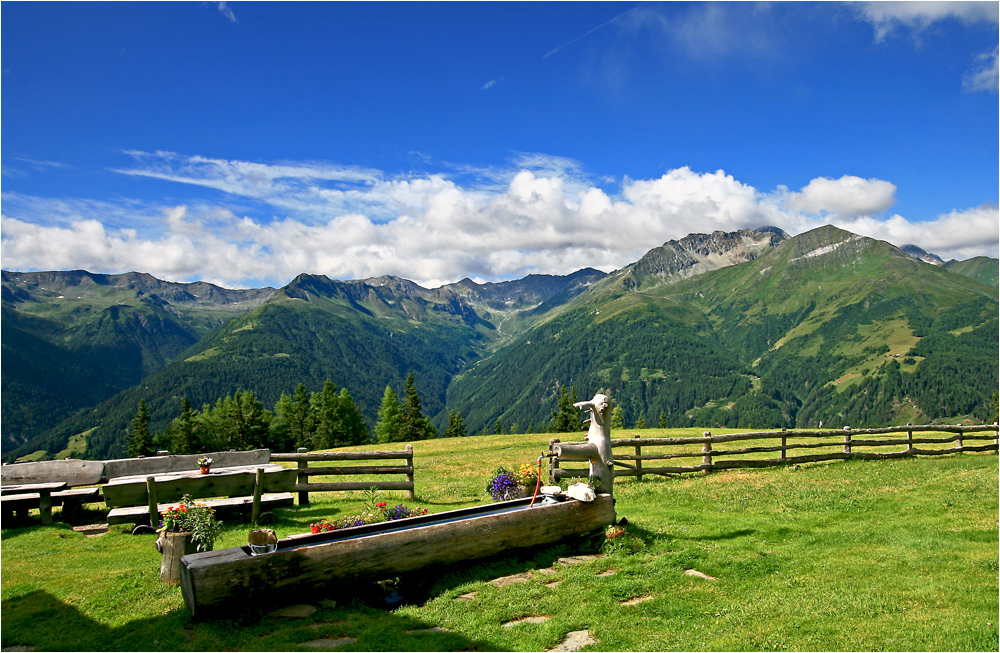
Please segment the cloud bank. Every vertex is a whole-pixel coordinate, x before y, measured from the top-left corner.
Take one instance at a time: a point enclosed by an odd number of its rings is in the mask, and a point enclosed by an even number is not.
[[[469,277],[480,281],[518,278],[531,273],[566,274],[589,265],[609,272],[635,261],[651,248],[692,233],[775,225],[794,235],[827,223],[898,245],[915,244],[946,259],[998,254],[1000,215],[995,204],[958,210],[921,223],[886,213],[895,202],[896,187],[890,181],[846,176],[837,179],[817,178],[796,192],[783,187],[766,192],[743,183],[722,171],[701,173],[682,166],[653,179],[625,179],[611,192],[587,177],[578,162],[536,154],[521,154],[509,168],[392,176],[376,170],[312,162],[253,163],[165,153],[131,152],[135,164],[117,173],[213,189],[212,199],[167,206],[120,201],[50,200],[9,193],[3,195],[2,266],[9,270],[86,269],[95,272],[143,271],[173,281],[204,280],[231,287],[285,284],[302,271],[345,279],[395,274],[431,287]]]

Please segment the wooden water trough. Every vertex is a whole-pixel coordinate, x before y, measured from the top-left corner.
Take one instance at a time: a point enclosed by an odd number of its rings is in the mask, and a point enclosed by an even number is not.
[[[181,560],[181,587],[186,605],[194,618],[226,616],[304,599],[333,585],[341,589],[346,581],[384,579],[431,567],[494,556],[505,552],[545,545],[603,529],[616,521],[612,496],[602,493],[590,504],[570,499],[555,503],[538,503],[529,508],[532,499],[523,499],[322,533],[297,535],[279,540],[276,552],[253,556],[249,546],[185,555]]]

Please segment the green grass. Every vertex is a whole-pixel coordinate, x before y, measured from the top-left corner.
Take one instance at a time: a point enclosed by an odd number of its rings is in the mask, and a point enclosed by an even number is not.
[[[304,619],[283,620],[247,610],[236,620],[190,622],[179,588],[161,586],[153,538],[115,530],[91,539],[61,523],[2,531],[2,646],[32,646],[39,650],[302,650],[304,642],[320,639],[355,638],[337,650],[540,650],[554,647],[571,631],[588,629],[597,640],[588,650],[998,650],[998,458],[993,454],[963,454],[930,458],[841,462],[663,478],[621,479],[616,483],[617,513],[630,521],[626,536],[609,541],[603,558],[569,567],[555,563],[559,557],[587,551],[593,542],[576,542],[440,569],[398,582],[426,600],[389,612],[366,606],[362,598],[376,588],[360,583],[305,599],[314,604],[325,595],[338,603]],[[493,467],[533,461],[547,447],[548,435],[475,437],[414,443],[418,502],[407,502],[436,512],[484,502],[483,487]],[[310,522],[360,510],[363,493],[313,494],[311,506],[282,511],[276,529],[281,537],[307,530]],[[219,547],[245,544],[246,524],[227,524]],[[496,588],[488,580],[535,569],[529,582]],[[543,624],[503,625],[526,616],[549,616]],[[691,429],[642,435],[700,435],[701,429]],[[712,581],[683,574],[690,568],[718,578]],[[401,493],[385,492],[387,501],[404,501]],[[472,592],[475,599],[457,602],[455,597]],[[418,632],[435,626],[449,632]],[[633,606],[621,602],[650,597]]]

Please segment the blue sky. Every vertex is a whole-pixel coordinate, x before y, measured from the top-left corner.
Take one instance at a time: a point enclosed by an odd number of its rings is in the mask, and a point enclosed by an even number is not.
[[[670,239],[696,232],[776,225],[793,235],[826,223],[901,245],[913,243],[946,259],[998,254],[998,3],[346,3],[82,3],[2,2],[2,52],[2,262],[4,270],[84,269],[112,273],[137,270],[175,281],[206,280],[233,287],[285,284],[301,271],[348,279],[394,274],[431,286],[460,279],[501,280],[537,273],[565,274],[590,265],[610,272]]]

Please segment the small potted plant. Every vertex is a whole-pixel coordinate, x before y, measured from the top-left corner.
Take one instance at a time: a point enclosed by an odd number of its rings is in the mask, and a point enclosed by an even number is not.
[[[201,474],[208,474],[213,463],[214,459],[207,456],[203,456],[198,459],[198,463],[200,470]]]
[[[221,531],[221,523],[216,520],[213,509],[204,503],[197,503],[188,495],[184,495],[180,503],[161,512],[162,520],[156,545],[163,555],[161,563],[161,578],[164,583],[174,585],[180,583],[180,558],[188,554],[203,551],[211,551]]]
[[[490,495],[496,502],[512,500],[519,497],[520,494],[518,477],[512,472],[501,466],[495,470],[486,487],[486,493]]]

